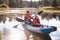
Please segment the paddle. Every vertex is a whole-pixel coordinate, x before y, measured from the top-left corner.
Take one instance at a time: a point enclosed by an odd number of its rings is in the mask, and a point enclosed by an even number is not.
[[[19,22],[24,22],[24,20],[19,18],[17,18],[15,19]]]
[[[15,19],[19,22],[24,22],[24,20],[22,19],[17,18]],[[40,11],[40,13],[39,11],[37,15],[40,15],[43,11]]]
[[[24,22],[24,20],[19,18],[17,18],[15,19],[19,22]],[[17,28],[18,25],[21,25],[19,24],[16,25],[12,27],[15,28]]]
[[[38,15],[42,14],[43,12],[44,11],[40,11],[39,13],[38,11]]]

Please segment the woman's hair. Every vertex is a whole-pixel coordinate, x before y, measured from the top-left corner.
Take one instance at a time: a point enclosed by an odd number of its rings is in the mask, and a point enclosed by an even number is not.
[[[28,13],[29,13],[29,11],[25,11]]]

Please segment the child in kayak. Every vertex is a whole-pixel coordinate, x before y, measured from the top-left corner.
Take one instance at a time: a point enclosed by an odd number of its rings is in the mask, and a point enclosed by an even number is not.
[[[32,17],[31,16],[29,12],[30,11],[26,11],[24,18],[26,19],[24,19],[26,24],[31,24],[32,21],[31,20]]]
[[[30,15],[29,11],[26,11],[25,16],[25,20],[30,20],[31,19],[31,15]]]

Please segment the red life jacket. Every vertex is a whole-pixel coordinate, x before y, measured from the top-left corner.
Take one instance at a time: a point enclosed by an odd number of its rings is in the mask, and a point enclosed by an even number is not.
[[[40,26],[40,22],[38,17],[37,19],[35,18],[37,17],[33,18],[33,26],[38,26],[36,27]]]
[[[28,13],[25,14],[25,19],[27,20],[31,19],[31,15]]]

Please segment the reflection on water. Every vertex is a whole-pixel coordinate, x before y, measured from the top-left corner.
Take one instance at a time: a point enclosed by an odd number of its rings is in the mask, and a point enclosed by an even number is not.
[[[0,31],[0,37],[1,39],[0,40],[24,40],[26,39],[23,31],[24,30],[21,25],[19,25],[17,24],[21,24],[15,20],[16,17],[21,15],[17,14],[8,14],[6,15],[0,15],[0,29],[1,33]],[[18,27],[19,28],[14,28],[12,27],[16,25],[18,25]],[[24,38],[25,39],[23,39],[23,38]]]
[[[6,19],[6,16],[4,15],[0,15],[0,22],[1,22],[5,23]]]
[[[53,18],[57,19],[57,21],[59,19],[60,21],[60,13],[44,13],[41,15],[43,20],[45,17],[48,21],[49,20]],[[58,16],[58,19],[57,18]]]
[[[9,14],[5,15],[0,15],[0,31],[1,29],[0,34],[0,40],[26,40],[26,38],[25,34],[23,30],[24,30],[22,26],[22,24],[23,23],[17,22],[15,18],[18,16],[22,17],[24,15],[16,14]],[[59,36],[60,38],[60,30],[59,32],[60,28],[60,20],[59,22],[60,18],[60,15],[59,17],[60,14],[52,14],[45,13],[43,14],[42,14],[40,18],[41,24],[52,26],[56,26],[58,28],[57,31],[50,33],[50,35],[52,39],[53,40],[60,40]],[[16,28],[13,27],[16,25],[18,25]],[[21,24],[19,25],[17,24]]]

